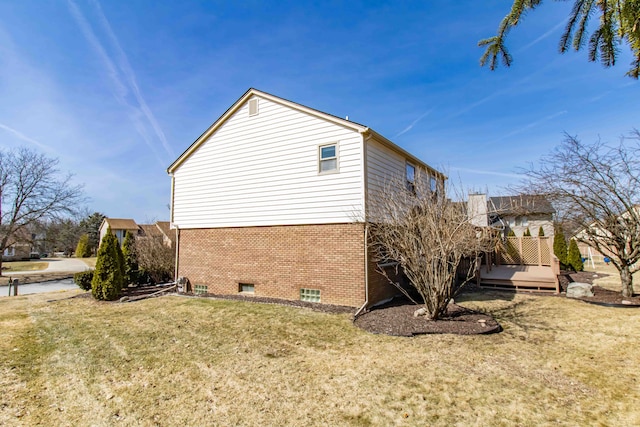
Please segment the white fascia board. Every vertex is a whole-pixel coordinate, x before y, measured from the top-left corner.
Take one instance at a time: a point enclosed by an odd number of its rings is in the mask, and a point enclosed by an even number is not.
[[[231,116],[250,98],[254,95],[305,113],[361,133],[365,132],[368,128],[364,126],[305,106],[255,89],[251,88],[241,97],[219,118],[177,159],[168,167],[167,172],[169,174],[173,173],[179,166]]]
[[[368,128],[365,132],[369,134],[377,141],[381,143],[391,149],[401,154],[409,159],[413,162],[438,176],[445,180],[449,178],[446,175],[434,168],[430,166],[426,163],[407,151],[372,129]]]

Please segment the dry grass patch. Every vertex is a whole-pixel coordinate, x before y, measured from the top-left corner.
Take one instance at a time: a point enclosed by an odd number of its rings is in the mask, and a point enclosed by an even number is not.
[[[600,278],[594,280],[594,284],[604,288],[620,292],[622,291],[621,282],[619,272],[612,264],[607,265],[603,262],[594,262],[594,266],[592,266],[590,261],[584,263],[585,271],[593,272],[596,274],[604,273],[609,275],[608,276]],[[640,294],[640,271],[633,274],[634,294]]]
[[[28,271],[38,271],[43,270],[47,268],[49,263],[48,262],[34,261],[14,261],[10,262],[2,262],[2,273],[6,275],[6,273]]]
[[[88,258],[77,258],[79,259],[89,266],[90,268],[95,269],[96,262],[97,258],[95,257],[90,257]]]
[[[409,339],[369,334],[353,326],[349,315],[333,315],[288,307],[232,301],[166,297],[127,304],[100,303],[89,299],[69,299],[48,303],[46,295],[0,299],[0,425],[109,425],[119,422],[125,425],[466,425],[640,425],[638,353],[640,310],[604,308],[555,297],[541,297],[496,293],[469,294],[461,304],[492,313],[506,329],[503,333],[489,336],[421,336]]]

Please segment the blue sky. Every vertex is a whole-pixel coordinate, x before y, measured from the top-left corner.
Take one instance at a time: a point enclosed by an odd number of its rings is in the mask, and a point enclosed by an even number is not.
[[[130,217],[140,221],[169,218],[170,181],[165,169],[250,86],[369,126],[470,189],[505,195],[504,186],[518,181],[517,168],[529,165],[562,141],[564,131],[587,141],[615,142],[634,127],[639,127],[640,83],[624,76],[632,57],[623,46],[618,66],[608,69],[586,60],[586,52],[557,54],[558,42],[571,2],[549,2],[527,16],[523,23],[510,33],[508,45],[515,60],[513,67],[492,72],[478,66],[482,50],[476,45],[479,39],[493,35],[511,1],[334,2],[90,1],[0,0],[0,148],[28,146],[60,159],[60,169],[74,173],[76,182],[85,184],[90,209],[114,217]]]

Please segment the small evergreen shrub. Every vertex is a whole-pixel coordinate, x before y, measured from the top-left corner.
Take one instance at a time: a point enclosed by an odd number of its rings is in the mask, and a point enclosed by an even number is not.
[[[575,240],[571,239],[569,246],[568,253],[567,262],[570,267],[577,272],[579,271],[583,271],[584,267],[581,254],[579,250],[578,246]]]
[[[511,229],[509,229],[509,233],[508,231],[507,237],[516,237],[516,236],[515,232]]]
[[[79,272],[74,274],[73,279],[75,284],[81,289],[89,292],[92,288],[92,281],[94,273],[92,269],[87,271]]]
[[[98,250],[98,254],[92,284],[92,293],[94,297],[99,300],[115,300],[119,295],[123,285],[123,278],[121,260],[121,253],[117,239],[109,227],[105,236]]]
[[[80,238],[76,247],[75,254],[76,258],[85,258],[91,256],[91,249],[89,243],[89,237],[87,234],[83,234]]]
[[[138,284],[138,279],[137,275],[138,266],[137,257],[135,249],[135,240],[134,236],[131,232],[127,231],[122,246],[122,252],[124,263],[124,285],[126,286],[130,284]]]
[[[544,237],[545,235],[544,230],[542,226],[539,227],[538,236],[540,237]]]
[[[561,268],[566,268],[567,264],[567,244],[563,233],[562,228],[558,227],[555,233],[554,238],[553,248],[554,254],[558,259],[561,265]]]
[[[528,227],[523,234],[523,237],[531,237],[531,233]]]

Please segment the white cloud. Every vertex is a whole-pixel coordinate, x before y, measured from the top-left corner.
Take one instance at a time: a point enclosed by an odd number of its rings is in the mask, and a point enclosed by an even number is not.
[[[550,36],[554,33],[561,27],[566,25],[567,19],[565,18],[543,34],[534,40],[518,50],[517,53],[522,52],[532,47]]]
[[[0,128],[12,134],[19,139],[34,145],[43,150],[49,152],[54,151],[49,147],[42,143],[34,139],[27,136],[21,132],[15,129],[4,124],[0,123]]]
[[[449,168],[453,171],[463,172],[471,174],[485,175],[505,177],[521,179],[523,175],[512,173],[497,172],[495,171],[464,168],[456,167]]]
[[[167,141],[164,133],[145,100],[139,88],[135,74],[132,69],[125,53],[122,49],[117,38],[97,1],[92,2],[103,30],[105,31],[114,51],[116,59],[112,58],[89,22],[72,0],[67,0],[70,12],[90,46],[103,63],[112,84],[112,91],[116,100],[128,109],[128,116],[141,138],[154,154],[160,165],[164,167],[175,156]],[[160,142],[162,150],[158,150],[156,139]],[[134,99],[129,101],[131,93]],[[155,139],[149,134],[155,134]],[[146,131],[149,126],[151,132]]]
[[[404,129],[400,132],[393,137],[395,138],[404,134],[411,130],[417,123],[430,114],[433,110],[434,109],[431,109],[425,112]]]

